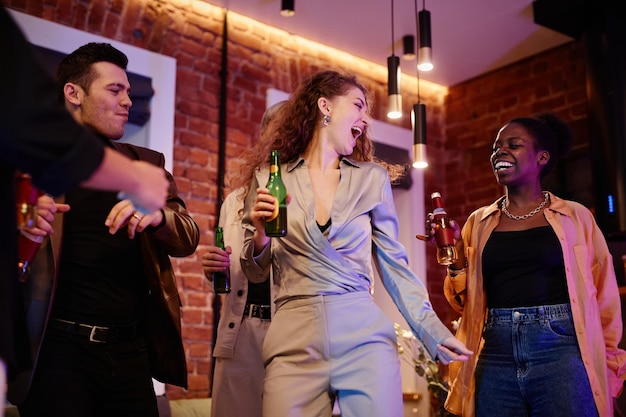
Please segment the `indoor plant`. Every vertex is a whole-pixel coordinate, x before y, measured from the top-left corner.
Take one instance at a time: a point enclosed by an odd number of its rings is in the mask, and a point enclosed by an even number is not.
[[[428,391],[431,395],[431,405],[433,409],[435,417],[454,417],[454,415],[446,411],[443,405],[447,397],[449,388],[438,365],[430,356],[422,344],[411,331],[405,330],[395,322],[394,326],[397,339],[398,349],[401,359],[407,361],[414,369],[419,376],[426,379]]]

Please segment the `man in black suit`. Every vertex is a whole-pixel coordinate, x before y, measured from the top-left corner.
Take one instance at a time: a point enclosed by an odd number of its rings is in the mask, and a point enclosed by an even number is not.
[[[5,8],[0,6],[0,48],[4,60],[0,68],[0,166],[0,191],[2,195],[0,207],[0,310],[0,368],[6,365],[10,379],[20,370],[28,369],[32,364],[28,343],[20,286],[17,273],[17,240],[15,180],[17,170],[29,173],[38,188],[55,196],[81,184],[89,187],[126,192],[138,204],[150,211],[163,207],[167,193],[168,182],[162,169],[141,161],[132,161],[104,145],[92,134],[76,123],[59,101],[55,83],[36,61],[31,46]],[[0,369],[0,380],[4,374]],[[5,395],[2,389],[0,399]]]
[[[147,213],[139,212],[131,200],[118,200],[115,193],[79,188],[69,192],[52,204],[43,202],[41,206],[70,207],[63,215],[50,216],[53,233],[45,242],[33,263],[29,280],[37,290],[27,302],[33,352],[36,364],[29,390],[30,374],[25,372],[9,384],[9,400],[18,405],[21,416],[66,415],[86,416],[115,415],[159,416],[151,376],[163,382],[187,387],[187,377],[184,350],[180,333],[180,300],[169,256],[180,257],[191,255],[196,249],[199,239],[198,227],[187,211],[171,175],[166,172],[169,183],[169,195],[163,208]],[[75,120],[96,134],[106,146],[117,150],[132,159],[142,160],[164,167],[164,155],[149,149],[115,142],[123,135],[131,102],[129,95],[130,86],[126,72],[127,56],[107,43],[88,43],[62,59],[57,72],[57,81],[67,108]],[[42,288],[49,288],[50,297],[41,297]],[[37,343],[43,332],[43,344]]]

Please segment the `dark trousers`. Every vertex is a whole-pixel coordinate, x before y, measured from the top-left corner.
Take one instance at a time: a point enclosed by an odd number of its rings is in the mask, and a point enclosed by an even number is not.
[[[50,329],[47,333],[32,384],[26,401],[18,407],[21,417],[58,416],[92,417],[109,416],[123,417],[128,416],[158,417],[158,409],[151,377],[148,354],[143,338],[138,336],[129,341],[110,343],[94,343],[82,338],[59,331]]]

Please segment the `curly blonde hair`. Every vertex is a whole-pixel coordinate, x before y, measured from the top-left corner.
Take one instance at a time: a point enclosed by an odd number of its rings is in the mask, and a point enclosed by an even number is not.
[[[267,128],[262,130],[259,142],[251,149],[241,155],[244,161],[240,167],[240,174],[232,183],[233,188],[243,187],[245,191],[243,195],[247,194],[253,176],[256,170],[269,164],[269,156],[272,149],[280,150],[281,163],[287,163],[295,161],[307,150],[322,119],[322,115],[316,103],[321,96],[330,99],[347,94],[349,90],[356,87],[365,95],[367,102],[372,101],[366,89],[354,76],[341,74],[335,71],[329,70],[315,73],[300,84],[287,101],[281,103],[280,107],[273,112],[271,116],[272,120],[267,123]],[[389,173],[392,183],[397,181],[400,177],[406,174],[406,166],[388,163],[374,158],[374,145],[366,126],[349,158],[358,161],[368,161],[376,162],[385,167]]]

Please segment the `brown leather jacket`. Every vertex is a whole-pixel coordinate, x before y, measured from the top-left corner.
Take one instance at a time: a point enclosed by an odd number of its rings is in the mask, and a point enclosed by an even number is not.
[[[142,325],[146,331],[147,338],[146,342],[150,353],[153,377],[159,381],[187,388],[187,372],[184,348],[182,341],[180,311],[181,303],[173,270],[169,257],[184,257],[193,254],[199,242],[199,231],[198,226],[186,210],[184,202],[178,195],[176,186],[172,176],[166,172],[170,185],[166,206],[162,209],[164,216],[164,223],[159,227],[139,234],[150,300],[142,317]],[[31,353],[35,363],[33,369],[21,373],[9,382],[7,397],[14,404],[19,404],[24,400],[28,391],[54,298],[56,287],[63,228],[63,215],[57,215],[52,225],[55,231],[42,245],[32,265],[31,273],[23,286],[24,303],[26,309]],[[143,160],[164,168],[164,155],[149,149],[121,143],[111,143],[115,148],[133,159]],[[62,202],[63,197],[59,197],[56,202]]]

